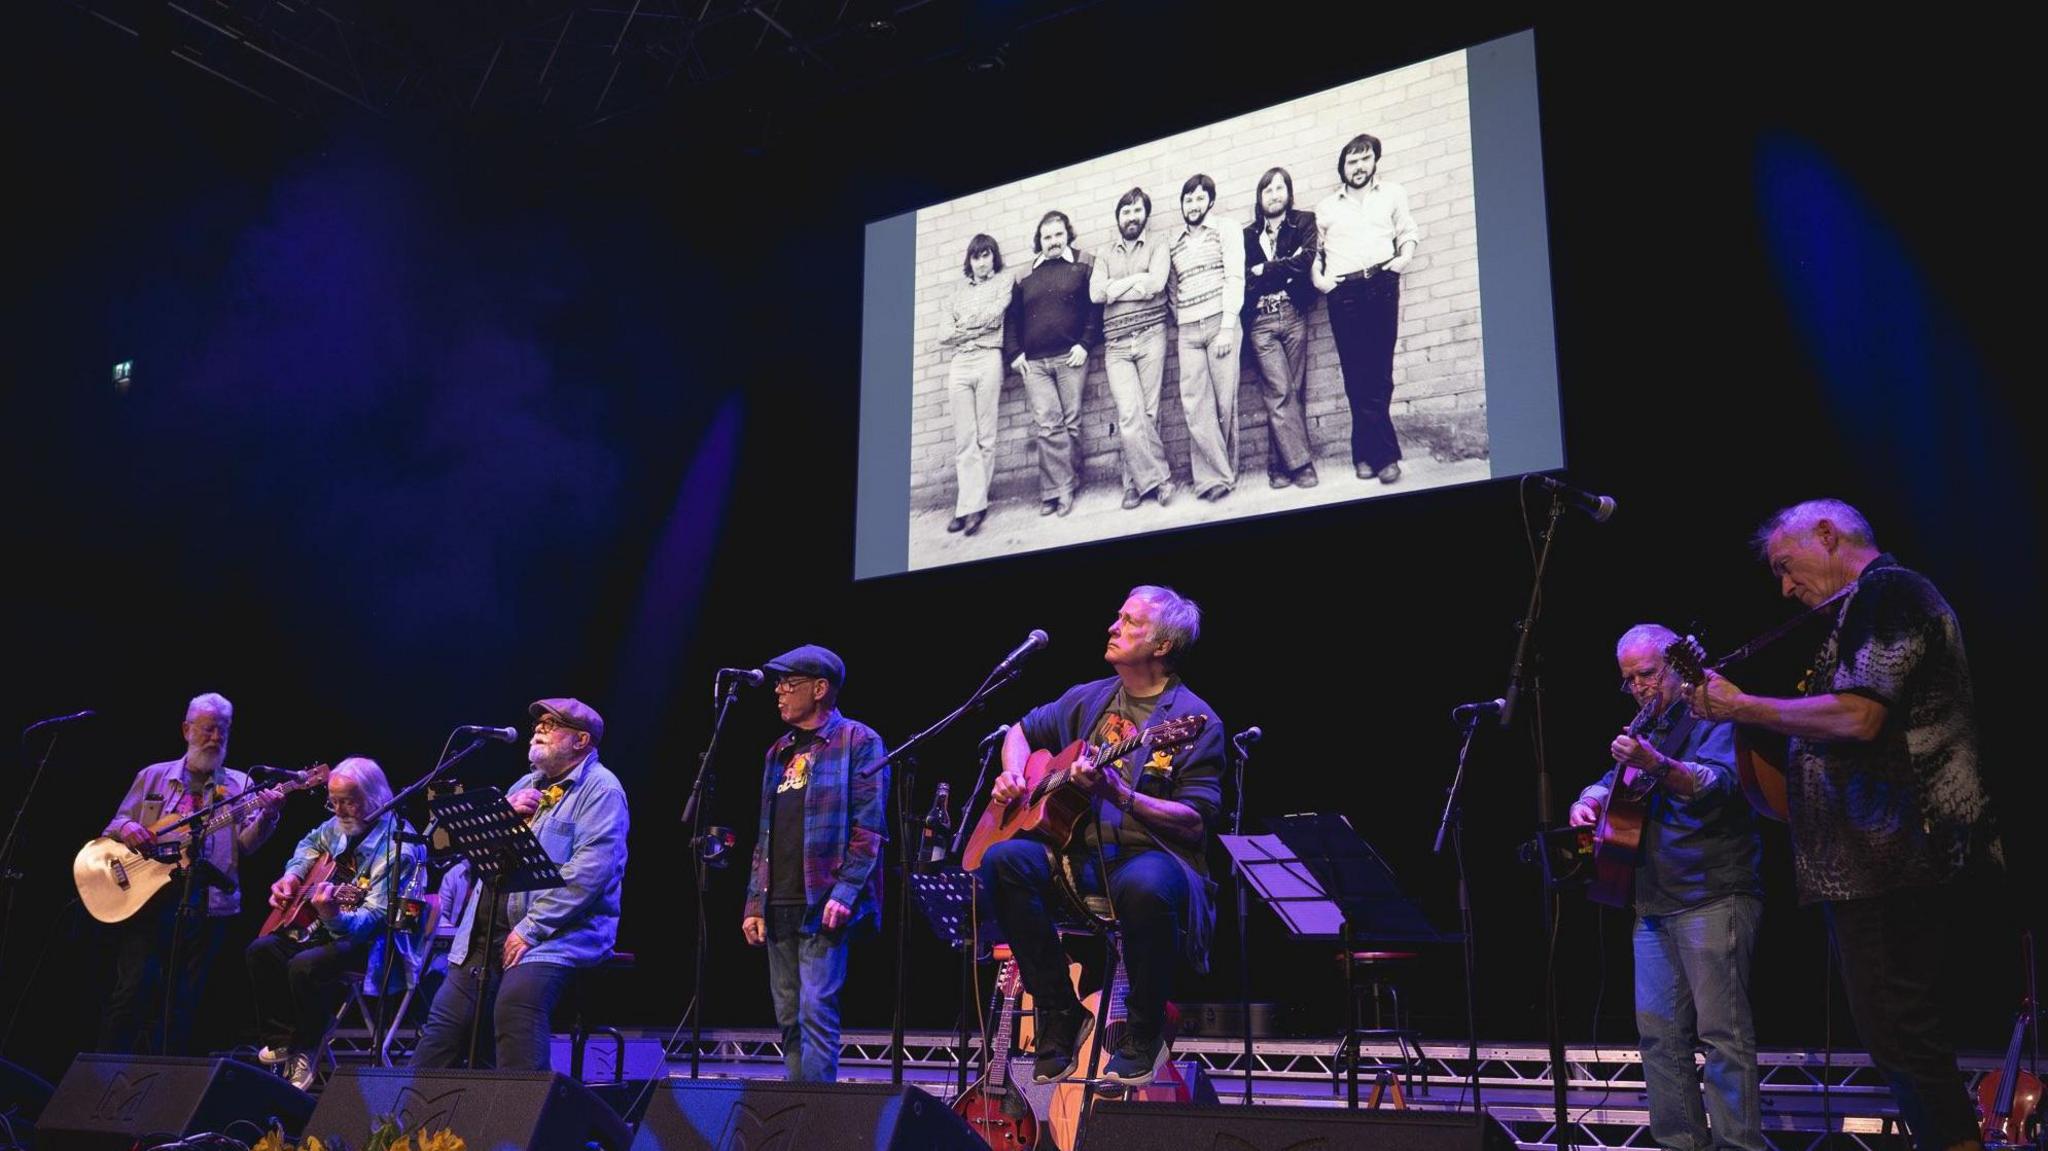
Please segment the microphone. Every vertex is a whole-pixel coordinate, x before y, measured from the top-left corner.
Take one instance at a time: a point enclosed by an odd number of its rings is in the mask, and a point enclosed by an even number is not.
[[[304,772],[281,769],[265,765],[255,765],[247,769],[247,774],[259,781],[277,783],[298,783],[304,778]]]
[[[986,752],[988,748],[1004,739],[1011,725],[1005,724],[1000,726],[981,740],[978,746],[979,751]]]
[[[97,713],[92,709],[87,709],[66,715],[47,718],[36,722],[23,729],[23,736],[46,727],[58,726],[72,723],[95,717]]]
[[[470,725],[465,725],[457,728],[457,734],[477,736],[486,739],[515,744],[520,738],[519,731],[514,727],[493,727]]]
[[[1462,704],[1452,708],[1451,717],[1454,722],[1471,722],[1482,717],[1499,716],[1506,706],[1504,697],[1490,700]]]
[[[1047,645],[1049,638],[1043,629],[1034,629],[1027,637],[1025,641],[1009,653],[991,674],[990,679],[999,678],[1010,671],[1032,652]]]
[[[1606,522],[1615,512],[1617,505],[1613,497],[1593,494],[1550,476],[1536,475],[1534,479],[1559,498],[1586,514],[1596,522]]]
[[[716,679],[723,681],[736,681],[754,687],[760,687],[767,677],[762,670],[757,668],[720,668],[716,674]]]
[[[1256,743],[1263,737],[1262,729],[1257,726],[1252,726],[1238,733],[1233,737],[1233,741],[1240,749]]]

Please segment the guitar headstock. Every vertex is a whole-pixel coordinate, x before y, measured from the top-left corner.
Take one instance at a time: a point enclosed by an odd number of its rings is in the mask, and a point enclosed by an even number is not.
[[[326,786],[332,766],[322,762],[311,765],[300,773],[299,780],[288,786],[288,790],[307,789]]]
[[[1667,664],[1677,675],[1688,691],[1698,687],[1705,682],[1706,651],[1695,637],[1687,635],[1678,638],[1665,648],[1664,657]]]
[[[1000,995],[1006,999],[1014,997],[1022,991],[1021,973],[1015,959],[1003,961],[997,973],[997,987]]]
[[[1183,744],[1193,741],[1205,728],[1209,718],[1206,714],[1197,713],[1167,721],[1151,728],[1146,733],[1150,744],[1155,748]]]

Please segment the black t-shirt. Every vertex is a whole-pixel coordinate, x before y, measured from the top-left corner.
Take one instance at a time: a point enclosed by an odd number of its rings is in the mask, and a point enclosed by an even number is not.
[[[770,878],[767,901],[772,905],[804,905],[808,903],[803,875],[805,834],[804,818],[811,757],[818,740],[814,733],[803,733],[784,752],[783,777],[776,790],[770,837]]]
[[[1107,802],[1096,805],[1100,816],[1100,837],[1096,820],[1085,820],[1077,842],[1092,853],[1099,837],[1116,849],[1108,853],[1112,857],[1157,846],[1159,842],[1142,822]],[[1109,702],[1089,739],[1090,746],[1106,748],[1133,736],[1145,727],[1165,691],[1146,697],[1130,697],[1120,686]],[[1102,766],[1107,770],[1115,770],[1129,784],[1135,787],[1141,782],[1140,764],[1132,761],[1150,757],[1149,748],[1141,747],[1129,756]]]

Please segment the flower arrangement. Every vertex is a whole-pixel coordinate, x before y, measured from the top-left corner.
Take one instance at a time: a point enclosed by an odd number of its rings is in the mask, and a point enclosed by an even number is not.
[[[379,1118],[362,1151],[466,1151],[466,1143],[462,1138],[445,1129],[435,1132],[403,1132],[394,1117],[384,1116]],[[326,1142],[310,1134],[297,1144],[287,1140],[282,1131],[275,1127],[252,1147],[250,1151],[352,1151],[347,1144],[338,1140]]]

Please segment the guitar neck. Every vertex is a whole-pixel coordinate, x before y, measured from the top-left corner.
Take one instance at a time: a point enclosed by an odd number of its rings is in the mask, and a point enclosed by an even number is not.
[[[997,1031],[993,1039],[988,1076],[990,1087],[1000,1089],[1006,1085],[1009,1055],[1012,1042],[1014,1018],[1021,992],[1005,995]]]

